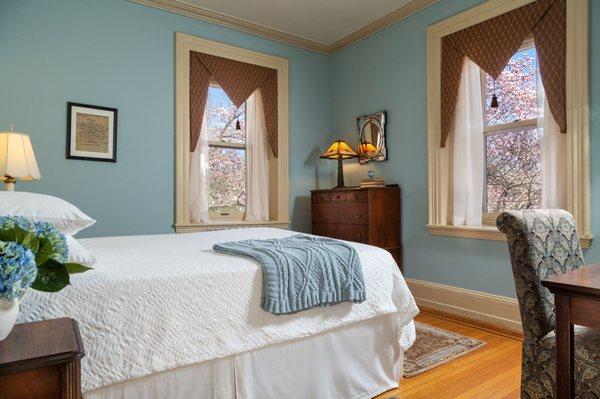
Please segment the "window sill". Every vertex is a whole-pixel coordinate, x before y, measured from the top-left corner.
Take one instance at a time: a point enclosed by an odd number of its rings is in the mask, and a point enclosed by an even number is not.
[[[249,227],[273,227],[277,228],[288,229],[290,222],[288,221],[276,221],[254,222],[238,221],[240,220],[232,221],[222,221],[212,221],[208,223],[175,224],[175,229],[176,233],[183,233],[196,232],[227,229]]]
[[[481,239],[485,240],[506,241],[506,236],[493,226],[482,226],[478,227],[470,226],[435,225],[434,225],[427,225],[428,230],[431,235],[438,236],[444,236],[462,238]],[[580,236],[581,245],[583,249],[588,249],[592,241],[593,237],[591,236]]]

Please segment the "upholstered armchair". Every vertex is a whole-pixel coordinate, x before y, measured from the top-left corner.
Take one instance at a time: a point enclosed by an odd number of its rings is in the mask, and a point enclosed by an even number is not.
[[[497,220],[498,229],[506,234],[507,238],[524,333],[522,357],[521,399],[555,398],[556,385],[554,296],[541,284],[541,280],[550,275],[578,269],[585,265],[574,219],[568,212],[561,210],[531,210],[529,211],[513,211],[502,213]],[[575,366],[576,398],[600,398],[600,331],[575,326]]]

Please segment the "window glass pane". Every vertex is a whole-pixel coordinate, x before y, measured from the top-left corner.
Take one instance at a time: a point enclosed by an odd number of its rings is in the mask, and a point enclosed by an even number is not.
[[[246,123],[245,112],[245,104],[238,108],[236,108],[227,95],[219,85],[211,84],[209,87],[207,101],[207,110],[208,120],[207,124],[209,141],[220,141],[234,143],[245,143],[245,127]],[[239,119],[241,130],[236,130],[236,123]]]
[[[542,208],[542,191],[541,144],[542,132],[536,128],[526,130],[504,131],[485,135],[486,167],[486,198],[484,202],[488,212],[501,212],[507,210]]]
[[[510,60],[496,82],[486,73],[485,80],[485,122],[487,126],[509,123],[519,120],[536,119],[538,110],[537,93],[537,54],[535,48],[530,48],[516,53]],[[495,108],[490,107],[492,96],[495,92],[497,97],[499,106]]]
[[[209,211],[214,212],[225,213],[238,211],[245,212],[246,202],[246,155],[244,149],[234,149],[218,147],[209,147],[209,165],[210,171],[209,194]]]

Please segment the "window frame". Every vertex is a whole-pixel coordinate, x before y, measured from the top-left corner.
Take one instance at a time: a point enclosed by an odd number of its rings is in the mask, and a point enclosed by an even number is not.
[[[427,229],[431,235],[504,241],[507,237],[494,226],[455,226],[451,225],[452,161],[452,144],[450,139],[444,148],[439,147],[441,132],[440,107],[441,69],[441,42],[443,37],[531,3],[536,0],[489,0],[489,1],[430,26],[427,31],[427,51],[428,99],[427,126],[428,186],[429,200]],[[585,0],[567,1],[566,76],[567,129],[567,210],[573,215],[577,225],[582,247],[588,248],[593,238],[591,231],[589,162],[589,1]]]
[[[287,59],[241,48],[181,33],[176,31],[175,36],[175,218],[173,226],[176,232],[180,233],[228,228],[255,226],[289,227],[289,63]],[[190,213],[189,186],[190,145],[189,130],[189,61],[191,50],[243,62],[271,68],[277,70],[278,90],[278,158],[269,153],[269,220],[262,222],[247,222],[243,220],[212,220],[206,223],[191,222]]]
[[[484,115],[482,115],[484,121],[483,136],[484,142],[483,146],[484,162],[483,166],[484,168],[483,196],[482,207],[482,225],[495,227],[497,217],[500,215],[500,212],[487,212],[487,156],[486,139],[489,135],[498,134],[503,134],[512,132],[532,129],[538,127],[538,119],[534,118],[487,126],[485,124],[485,114],[487,105],[485,93],[486,83],[486,72],[480,69],[480,73],[483,111]],[[533,35],[529,35],[517,51],[517,53],[534,48],[535,46]],[[537,72],[539,77],[539,60]]]

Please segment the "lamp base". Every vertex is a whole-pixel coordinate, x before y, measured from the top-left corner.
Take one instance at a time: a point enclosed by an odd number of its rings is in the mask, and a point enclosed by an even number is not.
[[[335,189],[340,188],[344,188],[344,180],[343,169],[342,158],[340,158],[336,161],[338,161],[338,167],[337,186],[333,188]]]
[[[13,178],[9,176],[4,176],[4,191],[14,191],[16,179]]]

